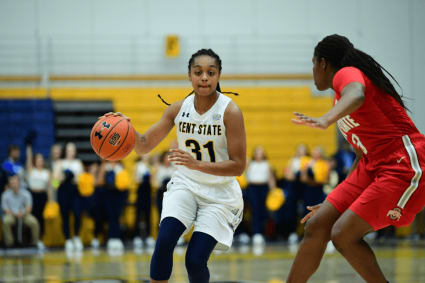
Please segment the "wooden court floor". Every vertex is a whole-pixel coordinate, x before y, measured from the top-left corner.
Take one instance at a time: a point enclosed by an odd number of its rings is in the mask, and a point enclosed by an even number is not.
[[[62,249],[48,250],[42,254],[32,250],[0,250],[0,282],[109,282],[148,282],[149,274],[149,263],[152,250],[136,250],[128,249],[122,254],[109,254],[103,249],[94,251],[87,247],[84,252],[67,254]],[[233,248],[231,252],[222,254],[214,253],[211,258],[209,265],[211,276],[211,282],[251,282],[284,283],[295,254],[296,246],[290,247],[284,244],[272,244],[265,247],[240,246]],[[414,283],[425,282],[425,242],[419,241],[398,240],[394,242],[381,244],[373,246],[384,272],[391,283]],[[363,282],[346,262],[342,256],[336,252],[326,254],[318,271],[309,282],[340,283]],[[175,250],[173,273],[170,282],[179,283],[188,281],[184,265],[184,259],[185,247],[180,247]]]

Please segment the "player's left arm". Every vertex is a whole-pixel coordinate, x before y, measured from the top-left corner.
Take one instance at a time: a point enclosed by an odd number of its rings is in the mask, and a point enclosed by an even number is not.
[[[219,176],[239,176],[243,174],[246,164],[246,137],[243,116],[241,111],[237,105],[233,102],[230,102],[225,111],[223,119],[226,128],[227,148],[229,156],[229,159],[221,162],[214,162],[200,161],[193,158],[192,155],[187,152],[180,149],[171,149],[171,154],[169,158],[176,165],[183,165],[193,170],[197,170],[206,173]]]
[[[341,118],[353,112],[362,106],[365,98],[365,86],[359,82],[351,82],[343,88],[341,94],[341,98],[335,106],[325,114],[319,118],[315,118],[307,116],[301,113],[295,112],[293,113],[297,117],[291,120],[296,124],[303,124],[311,127],[325,129]]]

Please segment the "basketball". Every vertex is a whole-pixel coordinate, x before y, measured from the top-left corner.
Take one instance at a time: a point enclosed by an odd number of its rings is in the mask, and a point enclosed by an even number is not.
[[[117,161],[122,159],[128,155],[133,149],[135,145],[135,131],[132,125],[127,119],[120,116],[108,116],[100,119],[95,123],[91,131],[90,140],[91,145],[96,154],[103,159],[111,161]]]

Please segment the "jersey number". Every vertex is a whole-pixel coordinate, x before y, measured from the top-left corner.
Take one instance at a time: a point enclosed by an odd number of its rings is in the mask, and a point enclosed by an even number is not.
[[[186,140],[185,145],[190,148],[191,148],[192,152],[196,154],[196,159],[201,161],[202,159],[202,155],[201,148],[199,144],[196,140],[191,139],[187,139],[189,140]],[[208,151],[210,159],[211,162],[215,162],[215,154],[212,141],[210,141],[203,145],[204,148],[208,149]]]

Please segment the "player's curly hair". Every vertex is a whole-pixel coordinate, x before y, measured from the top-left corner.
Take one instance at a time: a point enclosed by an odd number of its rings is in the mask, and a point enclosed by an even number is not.
[[[407,109],[401,95],[396,90],[393,85],[384,72],[388,74],[397,84],[400,88],[400,86],[396,79],[383,67],[369,55],[362,51],[354,47],[347,37],[335,34],[324,37],[317,45],[314,50],[314,56],[318,59],[324,58],[327,61],[338,70],[347,66],[352,66],[359,69],[379,88],[394,98],[403,108]]]

